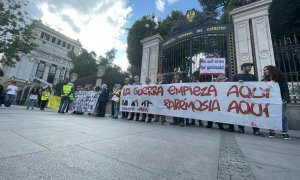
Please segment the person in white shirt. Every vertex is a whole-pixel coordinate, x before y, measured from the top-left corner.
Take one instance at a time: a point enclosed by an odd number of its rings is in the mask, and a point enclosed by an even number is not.
[[[18,89],[16,85],[16,82],[14,81],[7,87],[7,91],[6,100],[5,104],[4,104],[6,108],[10,107],[15,97],[16,93]]]

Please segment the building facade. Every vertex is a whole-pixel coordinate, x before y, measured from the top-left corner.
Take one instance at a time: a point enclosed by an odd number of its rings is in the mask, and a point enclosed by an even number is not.
[[[42,23],[42,21],[35,21],[36,28],[34,31],[35,39],[32,41],[39,46],[34,50],[28,54],[22,56],[20,61],[16,63],[15,67],[3,67],[4,75],[4,83],[8,83],[12,81],[16,81],[18,86],[19,90],[16,100],[19,101],[24,101],[27,97],[28,92],[32,86],[36,85],[36,82],[33,81],[33,76],[44,80],[52,84],[56,84],[57,82],[70,79],[70,71],[73,67],[71,60],[68,56],[68,52],[73,51],[77,55],[79,54],[82,46],[79,40],[74,40],[57,31],[50,28]],[[22,102],[16,102],[20,104]]]

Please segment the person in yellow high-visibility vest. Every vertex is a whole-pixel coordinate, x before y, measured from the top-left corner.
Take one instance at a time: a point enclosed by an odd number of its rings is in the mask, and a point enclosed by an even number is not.
[[[73,107],[73,103],[75,96],[74,92],[69,96],[70,98],[66,111],[67,114],[70,109],[71,111]]]
[[[69,103],[71,94],[75,93],[74,92],[73,88],[73,84],[72,83],[68,83],[68,84],[63,86],[63,90],[61,94],[61,100],[59,108],[58,113],[64,113]]]
[[[44,111],[44,109],[47,103],[50,96],[50,93],[48,88],[47,88],[42,92],[41,99],[41,103],[40,110],[43,111]]]

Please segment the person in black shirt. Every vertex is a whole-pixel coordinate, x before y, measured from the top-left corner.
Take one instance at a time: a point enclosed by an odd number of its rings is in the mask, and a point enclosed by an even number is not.
[[[253,64],[254,63],[243,63],[241,66],[241,73],[235,75],[232,79],[233,82],[237,82],[241,83],[245,81],[258,81],[257,77],[255,75],[251,74],[250,74]],[[231,132],[235,132],[233,123],[228,125],[230,126],[226,129],[224,130]],[[253,127],[253,134],[259,135],[261,134],[258,128]],[[244,133],[244,126],[239,125],[239,131],[240,133]]]

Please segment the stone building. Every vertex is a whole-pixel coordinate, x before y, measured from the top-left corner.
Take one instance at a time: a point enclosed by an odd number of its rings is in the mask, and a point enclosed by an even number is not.
[[[77,55],[79,54],[82,46],[79,40],[74,40],[55,30],[43,24],[42,21],[35,21],[36,27],[34,34],[35,34],[35,39],[32,41],[39,46],[34,50],[28,54],[22,56],[20,61],[16,63],[15,67],[3,67],[4,74],[4,78],[3,80],[5,84],[16,80],[19,90],[16,100],[18,104],[22,104],[26,100],[28,92],[32,86],[36,85],[36,82],[33,81],[33,76],[44,80],[52,84],[54,84],[60,81],[70,79],[70,71],[73,67],[71,60],[67,55],[69,51],[73,51]]]

